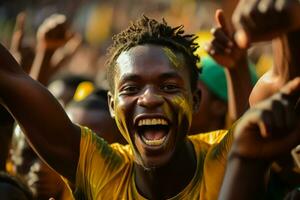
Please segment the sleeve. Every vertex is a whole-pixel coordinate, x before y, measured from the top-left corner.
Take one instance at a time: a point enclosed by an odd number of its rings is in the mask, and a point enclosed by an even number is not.
[[[225,169],[227,161],[227,156],[229,151],[231,147],[233,138],[232,130],[231,128],[220,142],[213,145],[212,146],[208,152],[205,161],[204,169],[204,173],[206,196],[207,197],[203,199],[217,199],[222,183],[225,171]]]
[[[118,169],[122,164],[122,159],[115,150],[110,147],[106,141],[99,137],[89,129],[85,127],[82,127],[81,134],[80,151],[80,155],[77,167],[75,188],[74,189],[74,195],[75,199],[93,199],[97,194],[109,181],[115,174]]]

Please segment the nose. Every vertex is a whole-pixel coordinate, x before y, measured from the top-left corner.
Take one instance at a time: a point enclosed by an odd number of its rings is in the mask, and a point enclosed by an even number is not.
[[[138,105],[143,106],[141,107],[152,108],[157,107],[163,104],[164,102],[164,101],[163,97],[155,92],[155,89],[151,87],[148,88],[147,87],[143,93],[142,93],[138,99]]]

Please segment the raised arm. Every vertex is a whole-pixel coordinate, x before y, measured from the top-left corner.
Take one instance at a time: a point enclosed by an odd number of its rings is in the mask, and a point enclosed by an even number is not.
[[[20,67],[8,51],[0,44],[0,94],[1,102],[11,113],[20,125],[29,140],[30,143],[37,153],[53,168],[72,182],[75,180],[76,169],[79,156],[80,138],[80,128],[74,125],[69,119],[63,109],[53,96],[40,84],[28,76]]]
[[[29,73],[30,70],[33,62],[34,56],[35,53],[33,48],[27,45],[24,45],[25,30],[26,13],[24,12],[20,12],[17,17],[16,20],[15,27],[12,36],[10,48],[10,51],[14,57],[20,65],[25,72]]]
[[[244,114],[244,115],[238,123],[234,131],[234,141],[230,151],[225,175],[222,186],[219,198],[223,200],[245,199],[264,199],[268,174],[272,161],[282,157],[288,155],[292,148],[300,143],[300,118],[296,114],[295,106],[300,94],[300,78],[296,78],[283,87],[280,92],[274,95],[268,99],[256,105]]]
[[[31,77],[45,85],[47,85],[49,80],[53,74],[59,70],[63,65],[65,61],[72,57],[78,48],[81,43],[81,38],[77,35],[73,36],[73,33],[71,33],[70,28],[68,24],[67,19],[64,15],[58,14],[53,14],[44,21],[40,26],[37,32],[37,37],[36,54],[31,71],[30,72]]]
[[[273,38],[278,37],[288,32],[294,31],[299,29],[300,25],[300,4],[299,0],[251,0],[253,1],[245,0],[240,0],[233,14],[232,19],[234,26],[236,30],[235,39],[237,43],[240,47],[245,48],[254,42],[264,41],[269,40]]]
[[[229,119],[233,122],[239,118],[249,107],[248,99],[252,88],[251,78],[247,58],[247,50],[239,48],[230,35],[231,35],[225,21],[225,18],[222,10],[217,10],[215,16],[218,26],[212,31],[214,38],[211,42],[206,49],[210,56],[218,63],[223,66],[225,71],[227,83],[228,103],[228,111]]]
[[[241,0],[238,5],[233,15],[233,22],[237,31],[236,36],[236,43],[243,48],[249,46],[250,42],[257,42],[265,40],[271,40],[275,38],[273,42],[274,58],[274,66],[264,75],[260,79],[253,90],[250,97],[250,104],[254,104],[270,96],[276,92],[285,84],[290,80],[300,75],[300,56],[299,58],[300,44],[299,36],[300,34],[300,1],[296,0],[288,0],[284,1],[278,0],[259,0],[249,1]]]

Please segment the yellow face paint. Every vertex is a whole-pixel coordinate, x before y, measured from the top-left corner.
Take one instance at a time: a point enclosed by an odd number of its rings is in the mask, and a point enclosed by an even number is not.
[[[122,53],[118,59],[114,81],[115,85],[113,97],[114,105],[114,116],[119,130],[131,147],[134,154],[135,162],[143,166],[148,166],[159,165],[171,158],[176,149],[183,146],[177,143],[183,143],[192,119],[192,97],[190,94],[190,88],[187,71],[185,69],[185,63],[182,55],[166,47],[160,47],[153,45],[148,46],[141,46],[131,49],[129,53]],[[140,137],[139,133],[135,133],[136,129],[134,122],[136,116],[144,114],[151,114],[151,108],[152,112],[164,115],[171,122],[172,126],[169,130],[171,135],[166,139],[166,143],[162,148],[162,156],[157,155],[157,159],[150,154],[149,148],[145,148]],[[175,83],[181,86],[178,92],[171,93],[165,92],[162,88],[165,79],[162,80],[160,75],[166,73],[177,73],[180,78],[174,77]],[[155,108],[150,104],[154,95],[160,95],[159,99],[163,99],[163,102],[157,104]],[[143,99],[150,96],[144,96],[146,88],[151,88],[151,98],[146,101]],[[137,89],[136,92],[130,93],[125,92],[127,86]],[[127,78],[132,75],[131,79]]]
[[[174,67],[178,68],[184,66],[184,62],[183,64],[182,59],[178,59],[178,56],[180,55],[176,55],[171,49],[167,47],[164,47],[162,48],[165,54],[173,65]]]
[[[189,127],[191,126],[192,118],[192,102],[189,102],[184,98],[180,96],[176,96],[172,101],[174,105],[178,105],[179,106],[178,121],[179,123],[183,121],[183,116],[187,116],[188,123]]]

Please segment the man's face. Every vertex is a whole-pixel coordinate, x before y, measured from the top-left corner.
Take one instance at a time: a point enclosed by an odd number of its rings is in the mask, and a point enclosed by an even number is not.
[[[191,90],[189,72],[185,63],[182,55],[173,51],[166,47],[151,45],[144,45],[132,48],[125,52],[121,53],[116,62],[116,70],[114,80],[114,94],[109,94],[111,112],[114,117],[121,132],[134,150],[136,162],[147,168],[158,167],[168,162],[172,157],[184,144],[187,132],[190,126],[193,109],[193,95]]]

